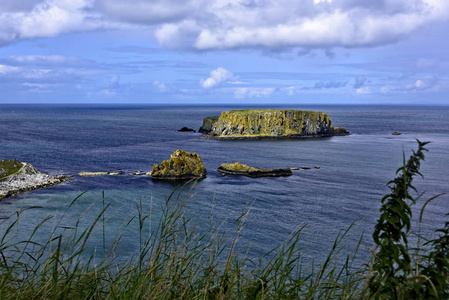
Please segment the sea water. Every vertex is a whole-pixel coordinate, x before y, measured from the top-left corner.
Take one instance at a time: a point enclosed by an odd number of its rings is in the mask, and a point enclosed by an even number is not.
[[[67,212],[60,223],[51,223],[38,232],[35,238],[44,237],[54,226],[71,227],[82,214],[80,226],[90,226],[102,209],[104,201],[110,204],[106,212],[106,243],[110,243],[121,227],[125,232],[119,254],[125,256],[137,252],[139,245],[139,227],[136,219],[127,224],[137,213],[136,205],[141,201],[145,213],[153,212],[152,222],[156,222],[162,206],[179,183],[154,181],[148,176],[131,176],[126,174],[138,171],[151,171],[153,164],[168,159],[176,149],[199,153],[208,172],[207,178],[197,182],[192,190],[184,189],[181,199],[189,198],[183,210],[191,224],[198,224],[197,230],[207,232],[212,224],[227,232],[227,239],[231,241],[237,228],[236,221],[243,212],[249,210],[239,241],[240,249],[250,248],[249,254],[255,256],[263,254],[285,241],[294,230],[305,224],[300,243],[304,260],[318,261],[328,254],[337,235],[353,224],[355,229],[349,238],[348,249],[354,246],[363,234],[363,248],[372,246],[371,233],[378,217],[381,198],[388,192],[387,182],[395,177],[396,170],[402,165],[404,152],[407,158],[417,146],[416,139],[430,142],[421,170],[425,178],[416,178],[415,185],[419,191],[425,193],[413,210],[415,221],[419,216],[419,210],[425,200],[436,194],[449,192],[448,178],[449,156],[449,107],[339,106],[289,106],[284,108],[315,110],[329,113],[333,126],[344,126],[352,135],[325,138],[278,140],[224,141],[202,139],[202,134],[176,131],[185,126],[197,130],[206,116],[217,116],[223,111],[243,107],[178,107],[123,105],[0,105],[0,158],[28,162],[44,173],[75,175],[64,184],[24,193],[0,201],[0,217],[5,218],[26,207],[39,206],[22,213],[18,235],[26,239],[36,225],[48,215],[61,215],[77,196],[86,191]],[[251,178],[240,176],[221,176],[216,170],[221,164],[237,162],[261,168],[311,167],[293,171],[293,176],[274,178]],[[443,227],[449,208],[448,196],[443,196],[427,204],[423,226],[428,232]],[[109,171],[122,170],[126,175],[114,176],[82,177],[76,176],[81,171]],[[93,248],[102,248],[102,231],[94,232]],[[361,249],[363,258],[362,262],[369,255],[367,249]],[[403,135],[393,136],[393,131],[399,131]]]

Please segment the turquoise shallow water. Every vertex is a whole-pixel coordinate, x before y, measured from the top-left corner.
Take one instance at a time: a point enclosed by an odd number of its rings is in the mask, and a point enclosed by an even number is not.
[[[373,106],[289,107],[299,109],[310,109],[328,112],[335,126],[344,126],[353,134],[343,137],[295,140],[227,141],[203,140],[201,134],[176,132],[183,126],[199,129],[204,117],[218,114],[233,107],[167,107],[145,106],[33,106],[0,105],[0,157],[30,162],[41,171],[53,174],[76,174],[82,171],[109,171],[120,169],[129,172],[150,170],[152,165],[168,158],[178,148],[201,155],[209,176],[197,183],[185,208],[185,213],[200,230],[207,230],[210,223],[210,214],[213,207],[214,222],[232,234],[236,229],[235,221],[246,206],[251,208],[239,245],[251,245],[251,253],[255,255],[265,252],[285,240],[297,226],[308,223],[303,232],[302,246],[305,259],[318,259],[327,253],[338,233],[348,228],[351,223],[363,220],[350,240],[349,245],[353,245],[363,232],[368,246],[382,196],[389,191],[385,184],[394,177],[396,169],[401,165],[403,150],[409,157],[411,149],[417,146],[415,139],[433,142],[427,147],[430,151],[422,167],[424,178],[415,180],[419,191],[427,191],[423,199],[439,193],[448,192],[449,142],[449,107],[377,107]],[[6,217],[22,207],[41,206],[23,214],[19,235],[24,235],[47,215],[63,212],[73,199],[83,191],[87,191],[64,217],[61,227],[71,225],[95,201],[85,214],[82,223],[88,225],[102,209],[102,194],[104,190],[106,203],[112,203],[107,212],[106,232],[108,240],[112,239],[123,222],[136,214],[136,205],[141,197],[144,210],[149,211],[152,204],[155,223],[159,208],[177,184],[150,180],[144,176],[113,176],[83,178],[75,176],[65,184],[45,189],[28,192],[2,201],[0,205],[0,217]],[[215,169],[222,163],[235,161],[262,168],[317,166],[321,169],[294,171],[294,176],[279,178],[221,177]],[[425,223],[431,230],[442,226],[449,209],[448,197],[444,196],[430,203],[427,208]],[[138,227],[134,220],[128,227],[121,250],[125,255],[138,250]],[[102,246],[101,232],[96,232],[97,240],[90,247]],[[55,224],[50,224],[39,233],[43,236]],[[403,132],[402,136],[391,136],[392,131]],[[414,216],[419,213],[417,204]]]

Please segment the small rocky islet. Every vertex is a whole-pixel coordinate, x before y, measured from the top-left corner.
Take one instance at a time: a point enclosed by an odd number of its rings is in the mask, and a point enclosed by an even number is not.
[[[178,149],[171,155],[170,159],[164,161],[159,165],[154,163],[151,173],[152,179],[171,180],[178,180],[201,179],[206,177],[207,173],[206,168],[205,168],[199,155],[195,153],[191,153]]]
[[[203,120],[203,124],[198,131],[205,134],[205,138],[225,140],[226,139],[272,139],[295,138],[341,136],[351,134],[343,127],[333,127],[331,120],[328,114],[323,112],[300,110],[280,109],[249,109],[245,110],[235,110],[223,112],[218,116],[207,117]]]
[[[272,177],[289,176],[293,175],[292,171],[288,168],[278,169],[262,169],[253,167],[237,162],[235,163],[224,163],[216,170],[222,174],[240,175],[254,178],[263,177]]]
[[[204,134],[205,138],[216,139],[261,139],[270,138],[274,139],[291,138],[322,137],[349,135],[344,127],[333,127],[328,114],[323,112],[280,109],[249,109],[222,112],[220,116],[213,116],[205,118],[199,132]],[[24,163],[14,160],[0,160],[0,199],[26,191],[51,186],[65,182],[67,177],[72,177],[65,175],[55,176],[41,173],[28,163]],[[156,180],[178,180],[201,179],[206,177],[207,172],[199,155],[195,153],[191,153],[178,149],[171,155],[170,159],[164,161],[159,164],[154,164],[151,172],[137,171],[128,175],[147,175]],[[223,163],[217,170],[222,176],[227,174],[254,177],[269,177],[290,176],[294,173],[290,170],[295,170],[299,168],[271,169],[263,169],[252,167],[236,162],[236,163]],[[124,175],[122,170],[110,172],[79,172],[80,176]],[[192,128],[185,127],[178,130],[182,132],[195,132]]]

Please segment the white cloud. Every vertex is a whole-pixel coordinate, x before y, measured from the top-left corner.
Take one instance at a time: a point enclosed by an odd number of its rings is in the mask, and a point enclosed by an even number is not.
[[[367,87],[363,87],[356,89],[356,93],[359,94],[369,94],[371,93],[371,89]]]
[[[383,86],[380,90],[380,92],[386,94],[386,93],[399,92],[413,92],[432,91],[436,91],[440,88],[441,88],[438,84],[439,81],[443,81],[441,79],[431,78],[425,78],[421,79],[416,79],[413,83],[398,85],[391,85]]]
[[[291,0],[277,1],[255,0],[248,1],[226,0],[77,0],[2,0],[2,9],[0,13],[0,44],[8,43],[23,39],[49,37],[70,32],[123,28],[137,28],[142,33],[154,32],[156,38],[161,45],[172,48],[188,48],[203,50],[261,47],[271,49],[298,47],[305,49],[316,48],[347,47],[363,47],[389,44],[405,38],[419,28],[436,21],[449,20],[449,0],[391,0],[387,1],[321,0]]]
[[[221,67],[218,68],[210,72],[210,77],[206,79],[202,79],[201,78],[200,83],[203,88],[208,89],[219,85],[225,82],[233,77],[233,73]]]
[[[285,90],[288,96],[294,96],[296,93],[297,92],[295,87],[291,86],[286,88],[285,89]]]
[[[236,88],[234,92],[234,97],[237,98],[254,98],[267,97],[271,95],[275,92],[275,88],[268,88],[248,87],[244,87],[240,88]]]
[[[417,89],[421,89],[425,87],[425,83],[421,80],[417,80],[415,84],[415,86]]]
[[[107,27],[102,20],[102,16],[99,13],[92,10],[94,0],[45,0],[38,2],[36,1],[34,6],[27,5],[25,10],[13,10],[0,13],[0,44],[8,43],[24,39],[55,36],[60,34],[77,31],[84,31],[95,30]],[[7,3],[11,0],[5,0]]]
[[[165,85],[166,84],[158,80],[157,80],[153,82],[153,86],[156,90],[156,91],[160,93],[164,93],[168,92],[168,87]]]
[[[18,72],[21,70],[17,67],[6,65],[1,65],[0,63],[0,75],[3,74],[13,73]]]
[[[195,18],[196,26],[189,29],[189,36],[197,36],[191,47],[202,50],[244,48],[249,47],[279,48],[286,47],[324,48],[329,47],[363,47],[388,44],[400,40],[425,24],[438,20],[449,18],[449,5],[443,0],[401,0],[382,2],[360,2],[345,0],[336,2],[330,1],[290,0],[286,0],[281,3],[277,1],[253,1],[250,6],[247,2],[225,1],[216,0],[205,6],[205,18]],[[159,30],[164,31],[167,27],[174,33],[178,28],[184,28],[182,22],[177,23],[173,22],[161,26]],[[167,44],[167,40],[162,40],[163,44]]]

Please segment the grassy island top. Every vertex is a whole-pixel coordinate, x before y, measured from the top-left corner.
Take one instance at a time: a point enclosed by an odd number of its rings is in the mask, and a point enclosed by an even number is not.
[[[304,112],[317,113],[317,111],[298,110],[290,109],[247,109],[243,110],[232,110],[227,112],[230,113],[242,115],[258,114],[265,113],[285,112],[287,112],[285,111],[298,112]]]
[[[0,180],[6,177],[19,171],[23,164],[20,162],[16,160],[6,160],[0,159]]]

